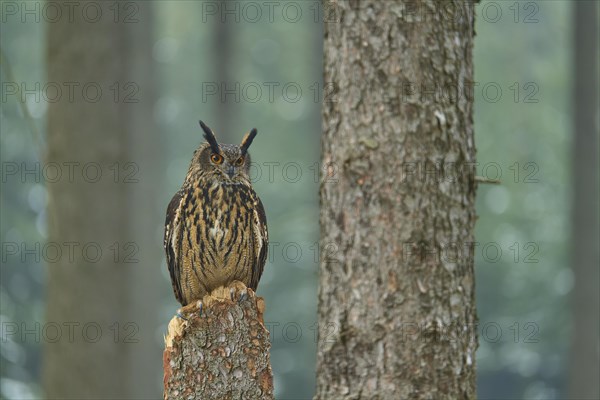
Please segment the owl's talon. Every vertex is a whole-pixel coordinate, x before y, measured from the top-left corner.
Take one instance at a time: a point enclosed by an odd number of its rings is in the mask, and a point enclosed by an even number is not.
[[[202,316],[203,304],[204,303],[200,300],[199,299],[197,303],[198,311],[199,316]]]
[[[230,288],[230,297],[231,301],[234,301],[234,288]]]
[[[178,309],[176,313],[176,315],[179,319],[180,318],[184,320],[187,321],[189,320],[185,317],[184,317],[181,309]]]
[[[240,293],[240,296],[238,300],[238,303],[240,303],[248,299],[248,293],[245,289],[244,291]]]

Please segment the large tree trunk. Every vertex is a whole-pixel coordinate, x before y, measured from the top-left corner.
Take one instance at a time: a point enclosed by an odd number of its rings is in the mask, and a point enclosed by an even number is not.
[[[598,50],[598,5],[596,1],[578,1],[573,3],[575,32],[574,39],[575,58],[574,73],[574,142],[572,155],[574,196],[572,210],[572,266],[575,277],[575,285],[572,294],[574,325],[572,342],[571,365],[569,369],[569,398],[584,399],[600,399],[599,366],[600,317],[598,313],[600,272],[600,260],[598,222],[598,179],[598,111],[599,107]]]
[[[468,2],[406,1],[332,1],[326,8],[326,15],[337,17],[338,22],[325,23],[325,84],[333,84],[335,91],[324,103],[323,169],[320,194],[323,259],[320,268],[319,319],[320,328],[317,373],[317,399],[468,399],[475,398],[476,313],[474,300],[473,233],[475,218],[474,147],[472,97],[462,89],[471,87],[474,10]],[[450,95],[458,87],[459,97]]]
[[[58,262],[49,264],[46,323],[61,326],[61,340],[44,342],[43,379],[45,394],[48,398],[76,399],[93,398],[147,398],[160,396],[160,350],[156,335],[158,295],[156,288],[160,276],[161,241],[157,225],[164,219],[154,203],[160,180],[157,133],[152,124],[154,101],[151,49],[153,41],[151,28],[153,19],[149,3],[99,3],[87,7],[87,16],[97,22],[83,19],[80,6],[72,21],[65,15],[56,22],[48,24],[48,81],[62,88],[62,98],[48,105],[48,147],[47,162],[61,166],[63,174],[56,183],[48,182],[48,242],[58,244],[63,250]],[[67,84],[74,88],[71,98]],[[63,3],[58,4],[64,10],[70,9]],[[74,249],[71,258],[68,245]],[[95,14],[99,6],[102,14]]]

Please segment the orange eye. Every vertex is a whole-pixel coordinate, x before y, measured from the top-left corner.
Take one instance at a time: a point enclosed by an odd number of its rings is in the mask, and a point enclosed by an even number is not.
[[[211,161],[215,164],[221,164],[223,161],[223,157],[220,155],[216,153],[213,153],[211,156]]]
[[[241,157],[237,159],[235,163],[236,166],[242,166],[245,160],[245,158],[243,157]]]

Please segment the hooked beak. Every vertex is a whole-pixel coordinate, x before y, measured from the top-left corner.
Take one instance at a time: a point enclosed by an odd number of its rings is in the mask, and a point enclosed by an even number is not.
[[[233,178],[233,176],[235,173],[235,167],[233,166],[229,166],[227,170],[227,175],[231,178]]]

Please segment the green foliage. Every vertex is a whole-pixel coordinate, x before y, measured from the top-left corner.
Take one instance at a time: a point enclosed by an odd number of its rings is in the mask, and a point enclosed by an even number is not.
[[[500,186],[480,185],[477,206],[479,218],[476,229],[476,238],[480,245],[476,250],[477,301],[480,322],[480,348],[478,352],[478,385],[480,398],[561,398],[564,390],[568,351],[570,318],[567,307],[573,278],[568,262],[570,188],[570,63],[570,8],[567,2],[485,2],[479,7],[475,53],[475,79],[480,88],[492,82],[502,89],[502,96],[496,103],[494,91],[486,98],[482,91],[476,91],[475,131],[480,174],[493,178],[498,170],[502,173]],[[486,6],[491,18],[494,5],[502,11],[502,18],[494,24],[481,15]]]

